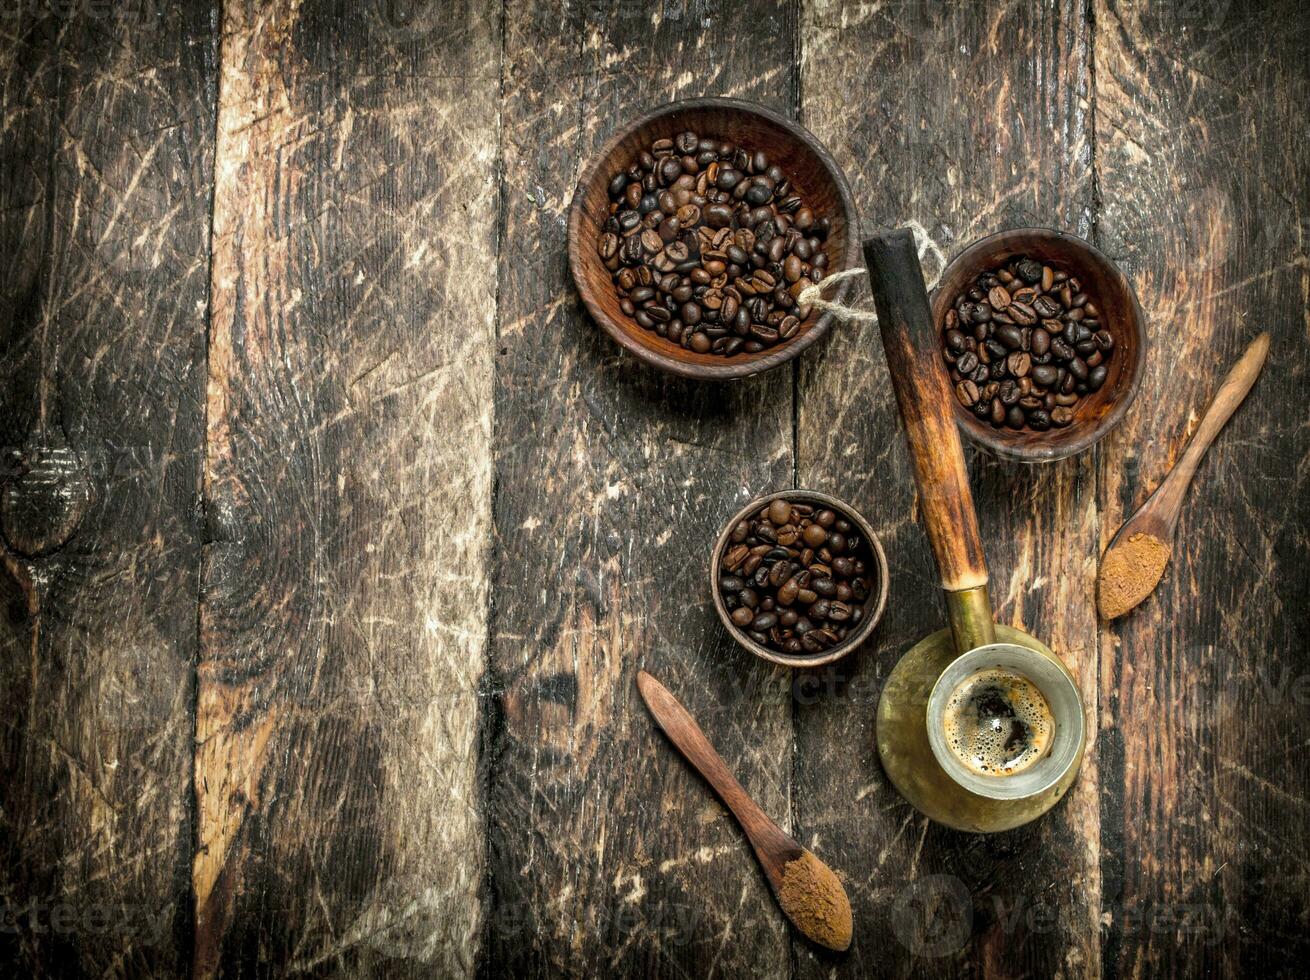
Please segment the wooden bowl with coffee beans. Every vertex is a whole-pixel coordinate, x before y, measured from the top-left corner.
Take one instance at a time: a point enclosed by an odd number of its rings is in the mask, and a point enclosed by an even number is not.
[[[1086,450],[1121,422],[1138,391],[1146,349],[1144,316],[1131,283],[1101,251],[1076,236],[1052,229],[1024,228],[995,234],[970,245],[948,264],[931,296],[932,316],[940,334],[943,370],[949,374],[959,426],[975,443],[999,457],[1027,462],[1055,461]]]
[[[843,501],[812,490],[785,490],[754,499],[729,520],[715,543],[710,566],[710,586],[717,613],[735,640],[758,657],[789,667],[813,667],[833,663],[858,647],[874,632],[886,605],[889,581],[886,557],[875,533],[865,518]]]
[[[594,321],[617,342],[644,361],[675,374],[703,380],[732,379],[755,374],[783,364],[820,340],[831,327],[832,316],[799,301],[803,289],[859,262],[859,224],[847,180],[827,150],[804,128],[762,107],[734,99],[706,98],[670,103],[630,123],[608,139],[577,185],[568,220],[569,262],[577,288]],[[824,297],[840,303],[853,287],[848,279],[833,286]]]

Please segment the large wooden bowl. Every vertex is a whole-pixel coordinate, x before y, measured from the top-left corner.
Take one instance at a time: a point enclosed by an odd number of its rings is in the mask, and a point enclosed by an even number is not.
[[[705,98],[670,103],[633,122],[610,137],[580,179],[573,198],[568,223],[568,248],[571,271],[578,290],[594,321],[617,342],[643,360],[672,373],[701,380],[733,379],[756,374],[788,361],[821,339],[831,327],[832,314],[812,310],[793,339],[753,354],[741,353],[728,357],[711,353],[699,354],[646,330],[622,313],[613,279],[597,254],[597,242],[608,213],[607,185],[613,176],[630,165],[656,139],[673,137],[683,130],[733,142],[752,150],[761,150],[787,173],[795,189],[819,217],[828,217],[832,226],[826,245],[829,275],[854,266],[859,260],[859,225],[850,190],[841,169],[818,141],[802,127],[762,107],[732,98]],[[848,279],[826,290],[824,298],[841,303],[853,285]]]
[[[932,318],[939,332],[953,300],[981,274],[1023,254],[1079,277],[1084,290],[1100,306],[1102,325],[1114,335],[1115,349],[1107,364],[1107,378],[1101,389],[1079,400],[1071,425],[1042,431],[995,428],[952,399],[958,425],[971,440],[996,456],[1026,462],[1043,462],[1066,458],[1091,447],[1120,423],[1137,394],[1146,353],[1145,319],[1132,284],[1109,258],[1085,240],[1054,229],[1022,228],[993,234],[972,244],[949,263],[931,297]]]

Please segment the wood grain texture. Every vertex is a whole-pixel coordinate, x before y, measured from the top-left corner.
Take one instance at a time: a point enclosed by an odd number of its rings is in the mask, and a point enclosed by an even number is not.
[[[1271,331],[1271,354],[1257,387],[1208,452],[1182,510],[1172,561],[1154,595],[1126,618],[1102,629],[1102,730],[1122,770],[1122,793],[1108,793],[1101,803],[1107,904],[1105,964],[1120,975],[1296,975],[1307,954],[1308,886],[1304,844],[1310,825],[1310,779],[1304,761],[1310,726],[1305,694],[1307,606],[1303,584],[1310,548],[1303,390],[1310,370],[1305,344],[1310,316],[1310,269],[1306,255],[1310,148],[1306,141],[1310,29],[1298,4],[1134,5],[1096,2],[1097,178],[1103,205],[1096,225],[1100,244],[1136,278],[1156,346],[1140,397],[1152,410],[1136,413],[1106,445],[1100,469],[1103,544],[1179,458],[1225,373],[1260,330]]]
[[[478,686],[485,662],[490,491],[499,20],[481,4],[420,5],[413,18],[394,20],[389,6],[309,1],[288,4],[224,3],[215,205],[205,502],[209,538],[204,561],[195,778],[197,810],[195,974],[201,976],[316,974],[457,975],[471,973],[479,936],[484,821],[477,797]]]
[[[0,976],[1096,976],[1298,976],[1310,951],[1306,570],[1310,565],[1305,399],[1310,331],[1310,24],[1296,2],[777,0],[754,4],[330,0],[12,1],[0,15]],[[790,367],[731,386],[682,382],[634,362],[588,320],[566,271],[565,218],[574,183],[610,131],[666,100],[719,94],[756,100],[809,127],[848,174],[866,227],[920,223],[946,259],[997,228],[1049,224],[1089,237],[1133,279],[1148,317],[1149,370],[1123,428],[1080,458],[1029,469],[966,452],[999,622],[1023,627],[1064,656],[1081,683],[1097,732],[1074,792],[1037,825],[985,839],[930,826],[897,796],[879,769],[873,731],[879,686],[904,649],[945,622],[876,327],[844,322]],[[875,642],[829,668],[793,673],[762,664],[727,638],[704,584],[714,534],[753,495],[798,484],[840,495],[871,519],[891,560],[891,596]],[[838,958],[791,936],[739,829],[648,718],[632,683],[644,665],[676,691],[767,815],[839,871],[855,909],[855,944]],[[1173,559],[1155,595],[1125,619],[1098,627],[1092,609],[1097,554],[1182,455],[1225,371],[1262,329],[1273,341],[1261,382],[1206,454],[1183,507]]]
[[[1097,855],[1098,779],[1094,743],[1071,796],[1038,823],[990,838],[965,835],[930,824],[899,798],[878,765],[873,723],[882,680],[910,645],[946,623],[912,491],[913,481],[875,324],[849,324],[801,371],[798,408],[799,482],[847,495],[879,529],[892,566],[892,592],[879,643],[838,671],[813,677],[797,710],[797,806],[805,847],[826,840],[833,865],[849,870],[857,934],[848,960],[834,966],[798,948],[798,974],[896,975],[1095,975],[1099,969],[1101,897]],[[802,25],[804,122],[844,162],[868,226],[918,222],[947,258],[978,237],[1006,227],[1053,225],[1088,235],[1092,210],[1090,107],[1091,28],[1081,3],[929,4],[908,2],[883,5],[820,3],[807,6]],[[1031,468],[997,462],[971,453],[972,484],[998,621],[1025,629],[1059,652],[1079,680],[1089,707],[1095,704],[1096,630],[1092,599],[1097,541],[1094,465],[1089,457]],[[931,250],[924,258],[925,273],[941,270]],[[867,288],[855,302],[869,309]]]
[[[789,3],[740,6],[511,3],[507,6],[503,144],[505,174],[496,429],[497,549],[492,677],[501,713],[492,735],[488,971],[511,976],[784,974],[791,959],[786,927],[741,832],[708,789],[665,742],[634,690],[635,670],[645,665],[679,694],[764,810],[787,826],[790,762],[786,675],[734,646],[718,623],[703,579],[719,524],[754,496],[791,480],[791,384],[784,372],[723,387],[670,378],[634,361],[584,315],[567,271],[564,221],[576,176],[613,127],[661,102],[690,95],[735,95],[791,112],[796,9]]]
[[[151,16],[109,5],[7,5],[0,17],[0,531],[0,862],[0,975],[172,977],[185,972],[189,947],[190,768],[197,581],[201,528],[197,506],[203,451],[204,327],[207,303],[208,196],[212,178],[216,33],[208,3],[162,7]]]

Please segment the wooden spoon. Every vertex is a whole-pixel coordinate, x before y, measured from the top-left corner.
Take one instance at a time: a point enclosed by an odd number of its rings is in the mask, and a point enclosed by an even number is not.
[[[782,831],[748,795],[682,704],[659,682],[645,671],[638,671],[637,687],[656,721],[691,765],[707,780],[738,821],[751,844],[782,910],[801,933],[811,940],[832,950],[845,951],[850,945],[852,933],[852,911],[842,883],[829,868]]]
[[[1117,618],[1134,608],[1155,589],[1169,560],[1182,503],[1202,457],[1252,388],[1265,362],[1270,341],[1266,331],[1253,341],[1225,379],[1185,452],[1160,485],[1114,536],[1102,557],[1098,577],[1098,606],[1101,616],[1107,620]]]

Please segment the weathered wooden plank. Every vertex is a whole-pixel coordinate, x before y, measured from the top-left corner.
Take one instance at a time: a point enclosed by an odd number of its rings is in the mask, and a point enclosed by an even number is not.
[[[795,96],[793,5],[579,5],[512,2],[508,7],[503,144],[505,184],[496,452],[497,585],[492,660],[501,716],[492,736],[490,858],[493,884],[488,966],[497,975],[777,975],[789,970],[788,932],[743,838],[722,807],[658,733],[635,692],[635,670],[644,665],[684,701],[766,811],[787,823],[791,760],[786,678],[733,647],[716,621],[705,581],[710,547],[722,521],[751,495],[791,483],[791,377],[787,371],[731,386],[699,385],[659,375],[623,354],[584,316],[567,272],[564,220],[577,174],[609,132],[623,121],[672,98],[729,93],[789,112]]]
[[[494,319],[500,18],[482,4],[424,5],[400,22],[389,5],[322,2],[270,6],[252,1],[223,4],[205,494],[209,536],[203,570],[197,735],[196,972],[199,976],[314,974],[454,975],[471,973],[479,943],[484,821],[477,799],[478,684],[485,660],[491,491],[490,440]]]
[[[203,440],[204,349],[217,35],[208,2],[162,6],[9,4],[0,16],[0,448],[0,591],[5,601],[0,626],[0,973],[6,976],[175,976],[186,971],[190,944],[191,756],[197,579],[201,531],[198,509]]]
[[[1151,348],[1139,409],[1108,445],[1100,467],[1103,543],[1163,477],[1182,450],[1220,379],[1258,330],[1272,331],[1272,352],[1260,382],[1206,458],[1182,515],[1174,558],[1154,596],[1130,616],[1103,629],[1102,727],[1122,757],[1123,788],[1103,801],[1108,887],[1120,898],[1107,908],[1106,966],[1123,975],[1294,975],[1305,961],[1310,917],[1304,842],[1310,826],[1310,778],[1302,761],[1310,732],[1304,679],[1307,609],[1302,584],[1308,558],[1304,389],[1310,364],[1306,351],[1310,273],[1305,247],[1310,209],[1310,147],[1306,146],[1309,26],[1297,3],[1143,5],[1096,2],[1097,172],[1103,207],[1096,227],[1105,247],[1135,278],[1151,325]]]
[[[878,641],[851,661],[807,679],[797,710],[796,809],[809,846],[824,845],[836,866],[845,869],[856,914],[856,938],[848,959],[835,964],[800,946],[796,960],[801,974],[937,975],[941,970],[1009,975],[1094,974],[1099,964],[1098,783],[1094,748],[1071,798],[1035,825],[995,837],[968,836],[930,824],[900,799],[881,771],[873,736],[877,697],[886,674],[912,643],[945,624],[934,568],[915,511],[912,478],[875,324],[849,324],[838,330],[823,357],[805,364],[798,386],[798,481],[852,500],[882,534],[893,572],[888,610]],[[978,236],[1021,225],[1054,225],[1088,235],[1093,202],[1089,121],[1090,30],[1081,3],[931,4],[909,2],[880,5],[819,3],[807,7],[802,23],[803,120],[845,165],[867,225],[918,222],[948,258]],[[993,461],[971,453],[972,482],[999,621],[1027,629],[1061,654],[1079,677],[1095,718],[1096,628],[1090,597],[1097,539],[1093,461],[1086,459],[1030,468]],[[930,252],[923,262],[930,275],[942,265]]]

